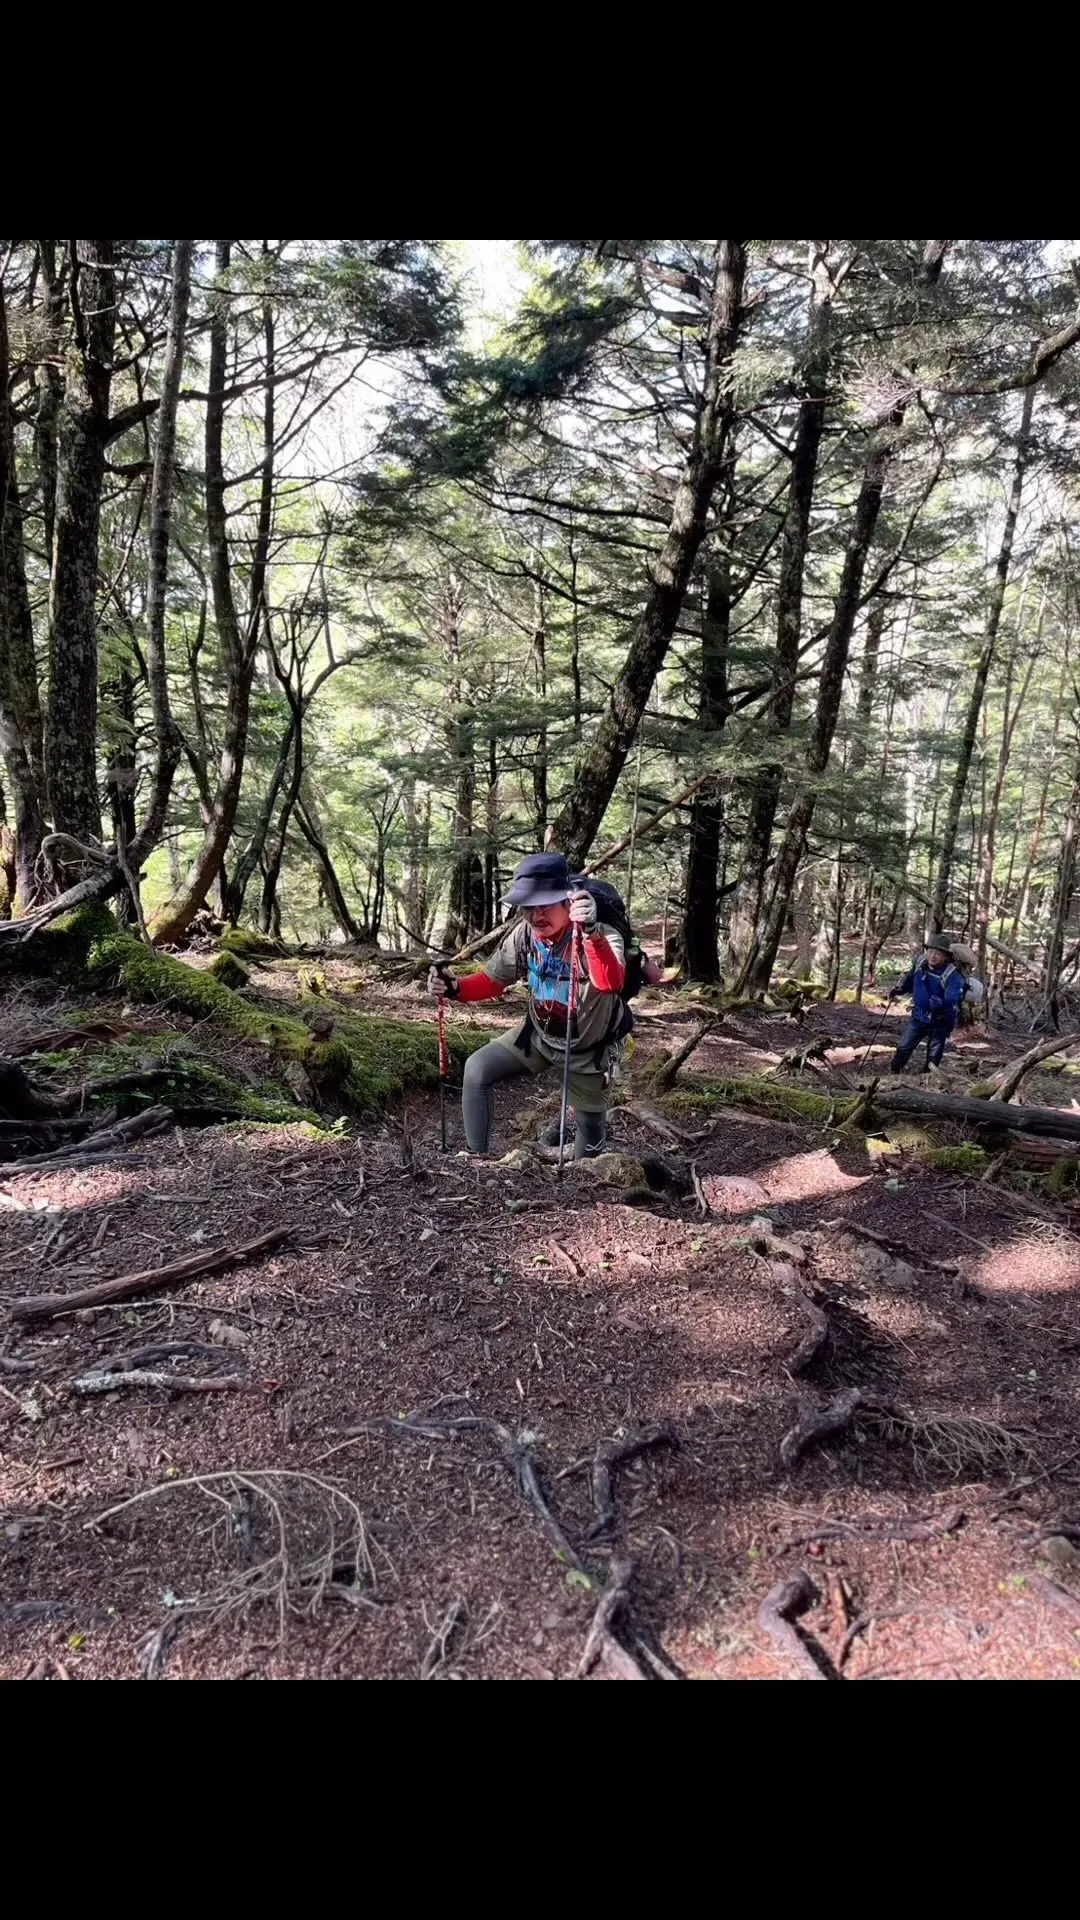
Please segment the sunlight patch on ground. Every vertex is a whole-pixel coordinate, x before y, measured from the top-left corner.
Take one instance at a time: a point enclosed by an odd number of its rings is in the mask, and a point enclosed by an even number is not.
[[[4,1182],[5,1191],[0,1194],[0,1210],[31,1212],[52,1212],[96,1207],[140,1189],[144,1182],[146,1169],[126,1173],[99,1165],[85,1170],[93,1179],[87,1179],[81,1170],[71,1168],[11,1177]]]
[[[997,1290],[1048,1293],[1080,1292],[1080,1242],[1063,1240],[1054,1242],[1033,1233],[987,1254],[977,1267],[973,1277],[979,1285]]]
[[[823,1148],[812,1152],[793,1155],[755,1171],[752,1177],[760,1182],[767,1192],[770,1204],[810,1200],[832,1196],[859,1188],[872,1179],[872,1175],[850,1175],[839,1166],[829,1149]]]

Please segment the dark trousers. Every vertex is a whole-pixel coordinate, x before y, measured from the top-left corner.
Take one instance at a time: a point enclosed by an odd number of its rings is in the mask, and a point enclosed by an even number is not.
[[[927,1064],[935,1066],[940,1066],[953,1025],[951,1021],[942,1022],[936,1019],[928,1024],[922,1023],[911,1017],[905,1027],[890,1065],[890,1071],[896,1073],[903,1070],[913,1054],[924,1040],[927,1045]]]

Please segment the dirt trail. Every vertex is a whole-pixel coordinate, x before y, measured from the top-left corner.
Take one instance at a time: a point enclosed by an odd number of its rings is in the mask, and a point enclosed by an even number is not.
[[[795,1623],[825,1674],[849,1677],[1074,1677],[1080,1669],[1080,1241],[1062,1210],[1035,1213],[989,1184],[940,1178],[808,1126],[715,1110],[695,1145],[674,1147],[625,1112],[617,1119],[619,1149],[694,1161],[709,1213],[690,1195],[641,1206],[551,1170],[441,1157],[435,1101],[419,1097],[336,1140],[295,1127],[218,1127],[165,1135],[109,1165],[0,1178],[0,1293],[71,1289],[288,1225],[290,1240],[258,1261],[130,1305],[13,1329],[0,1313],[0,1675],[85,1678],[160,1670],[168,1677],[574,1677],[613,1562],[630,1562],[628,1595],[592,1673],[616,1678],[626,1661],[700,1678],[797,1678],[802,1669],[758,1617],[775,1585],[805,1569],[819,1598]],[[161,1363],[193,1376],[239,1375],[242,1389],[199,1393],[140,1387],[83,1398],[71,1384],[113,1358],[184,1342]],[[694,1056],[700,1074],[760,1072],[797,1039],[792,1025],[741,1012]],[[780,1448],[803,1412],[852,1390],[911,1419],[866,1410],[785,1468]],[[599,1442],[658,1427],[665,1434],[614,1470],[615,1532],[597,1540],[592,1468]],[[491,1429],[449,1425],[473,1417],[498,1423],[528,1457],[570,1552],[559,1552]],[[641,1006],[638,1059],[686,1034],[694,1015],[652,995]],[[534,1088],[500,1094],[498,1152],[534,1131]],[[879,1016],[861,1008],[816,1008],[808,1025],[863,1045]],[[804,1375],[787,1368],[807,1329],[806,1288],[827,1320],[828,1343]],[[430,1019],[413,989],[364,983],[362,1008]],[[7,1011],[15,1023],[64,1010],[28,995]],[[417,1412],[443,1425],[419,1434],[390,1424]],[[95,1515],[159,1489],[94,1529]],[[286,970],[265,984],[289,993]]]

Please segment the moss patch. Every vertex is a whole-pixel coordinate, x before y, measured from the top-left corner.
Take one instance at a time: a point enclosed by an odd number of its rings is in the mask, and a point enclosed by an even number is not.
[[[215,956],[210,965],[210,971],[220,983],[234,990],[242,989],[249,984],[250,976],[246,966],[228,949],[222,949]]]
[[[1046,1174],[1044,1183],[1047,1192],[1054,1197],[1064,1198],[1073,1195],[1080,1186],[1080,1156],[1068,1155],[1062,1157]]]
[[[225,930],[217,941],[219,951],[241,956],[279,956],[282,951],[281,945],[267,936],[252,930],[232,927]]]
[[[965,1143],[961,1145],[923,1149],[918,1156],[923,1165],[937,1172],[952,1174],[981,1174],[989,1163],[989,1156],[984,1149],[972,1143]]]
[[[320,1072],[346,1105],[359,1112],[379,1109],[389,1098],[415,1087],[438,1084],[438,1049],[434,1019],[398,1021],[363,1015],[339,1015],[331,1042],[316,1042],[302,1021],[263,1012],[208,972],[199,971],[170,956],[153,952],[122,929],[105,908],[93,907],[66,918],[30,944],[50,951],[54,965],[100,989],[122,988],[131,999],[169,1006],[260,1046],[285,1061],[299,1060],[318,1086]],[[450,1021],[446,1036],[452,1061],[461,1063],[490,1037],[486,1032]],[[286,1117],[297,1119],[297,1109],[290,1106]]]

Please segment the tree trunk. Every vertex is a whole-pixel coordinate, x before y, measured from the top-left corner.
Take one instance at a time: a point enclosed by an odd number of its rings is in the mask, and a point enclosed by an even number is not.
[[[210,323],[209,384],[205,430],[206,516],[214,615],[228,676],[227,702],[217,787],[201,847],[181,889],[153,919],[151,931],[160,943],[180,941],[223,867],[236,816],[246,753],[251,688],[259,630],[265,611],[265,582],[273,509],[274,433],[274,320],[269,301],[264,308],[264,379],[263,453],[259,508],[251,575],[247,631],[242,631],[234,597],[228,536],[223,444],[229,325],[225,294],[214,299]],[[217,241],[216,276],[223,282],[231,262],[231,241]]]
[[[292,772],[272,836],[264,835],[265,854],[262,862],[263,882],[259,912],[259,927],[263,933],[269,932],[273,923],[274,910],[285,850],[288,826],[299,799],[304,768],[302,713],[297,703],[292,716]]]
[[[1050,935],[1047,947],[1043,988],[1045,1004],[1036,1023],[1036,1030],[1049,1018],[1056,1030],[1059,1019],[1058,995],[1065,941],[1077,876],[1078,840],[1080,833],[1080,760],[1078,760],[1071,793],[1063,827]]]
[[[827,767],[843,689],[843,680],[858,606],[868,550],[879,516],[884,482],[895,437],[904,419],[906,401],[894,409],[885,429],[877,433],[865,466],[823,661],[812,738],[806,757],[805,770],[793,803],[775,869],[770,904],[763,932],[755,939],[739,972],[737,990],[765,991],[776,959],[791,892],[816,804],[818,784]],[[930,289],[939,280],[948,242],[939,240],[926,243],[917,282],[922,289]]]
[[[794,904],[794,913],[796,936],[795,977],[801,981],[809,980],[812,963],[812,945],[813,941],[812,912],[813,876],[811,867],[807,865],[803,869],[795,895]]]
[[[892,439],[879,438],[870,451],[860,488],[832,623],[823,656],[812,738],[776,864],[771,899],[763,928],[755,939],[736,985],[736,992],[765,992],[776,960],[791,895],[815,807],[821,779],[827,768],[842,695],[845,673],[868,550],[879,515],[885,477],[892,450]]]
[[[777,589],[777,632],[766,724],[767,737],[774,741],[788,732],[793,712],[801,633],[803,585],[811,509],[825,418],[833,280],[827,265],[828,243],[813,243],[810,256],[811,286],[803,399],[798,414]],[[749,808],[740,876],[729,927],[727,970],[740,972],[751,953],[763,902],[772,832],[781,789],[782,767],[775,762],[762,767],[749,783]]]
[[[59,369],[54,363],[61,349],[64,267],[57,268],[56,240],[37,241],[39,268],[44,292],[43,307],[45,331],[34,433],[35,464],[41,487],[45,555],[47,571],[53,570],[57,479],[57,440],[63,385]]]
[[[348,941],[361,944],[365,935],[351,913],[331,858],[325,838],[311,803],[301,792],[296,808],[296,818],[302,833],[315,854],[327,900],[336,921]]]
[[[226,919],[233,925],[238,925],[248,887],[256,871],[261,869],[265,880],[267,842],[277,803],[289,769],[290,761],[295,761],[294,748],[297,722],[295,712],[290,712],[280,740],[275,764],[252,832],[242,849],[226,885],[224,905]]]
[[[156,420],[156,439],[151,487],[146,606],[146,672],[155,729],[155,757],[146,817],[131,850],[131,863],[134,871],[145,861],[164,831],[170,793],[184,744],[172,715],[167,680],[165,622],[178,400],[184,356],[194,241],[178,240],[174,243],[171,297],[161,395]]]
[[[546,722],[547,676],[546,641],[546,597],[543,582],[537,582],[536,587],[537,616],[533,644],[536,695],[545,717],[538,733],[533,765],[533,790],[536,846],[539,850],[544,848],[549,814],[548,765],[548,730]]]
[[[712,983],[720,978],[718,943],[718,876],[724,806],[717,789],[704,788],[695,796],[691,812],[686,891],[685,939],[688,978]],[[728,556],[720,555],[709,566],[701,652],[701,674],[698,707],[698,727],[711,758],[719,748],[720,736],[730,712],[728,685],[728,656],[731,598]]]
[[[872,603],[868,614],[855,711],[855,723],[852,732],[850,756],[850,768],[853,773],[859,773],[866,764],[869,748],[875,693],[877,685],[881,642],[888,614],[888,603],[882,598]]]
[[[1010,934],[1010,944],[1015,946],[1021,928],[1028,918],[1030,899],[1031,880],[1044,826],[1051,784],[1053,779],[1061,720],[1065,696],[1065,679],[1061,679],[1055,704],[1052,732],[1045,759],[1045,768],[1038,807],[1029,845],[1017,908]]]
[[[9,355],[3,285],[0,281],[0,744],[12,802],[13,843],[10,853],[15,872],[14,894],[8,905],[13,918],[30,907],[35,895],[35,866],[45,828],[43,813],[41,720],[31,617],[24,562],[21,504],[16,483],[13,426],[9,396]]]
[[[501,904],[498,867],[498,852],[500,829],[500,806],[498,752],[496,735],[493,727],[488,744],[488,781],[486,811],[487,846],[484,861],[484,930],[490,930],[498,923]]]
[[[726,442],[735,413],[729,374],[730,359],[738,336],[746,262],[745,242],[738,240],[719,241],[706,342],[704,379],[691,446],[676,490],[667,538],[650,571],[650,586],[624,662],[591,745],[581,762],[550,837],[576,870],[583,867],[619,777],[675,631],[696,558],[706,531],[709,510],[723,466]]]
[[[136,714],[134,681],[129,661],[123,660],[114,678],[102,688],[103,704],[111,704],[114,741],[108,756],[106,780],[110,813],[117,852],[134,873],[128,854],[136,833],[135,790],[136,782],[135,743]],[[126,888],[118,903],[119,915],[126,924],[135,924],[135,904]]]
[[[997,641],[1023,487],[1031,446],[1031,426],[1035,388],[1031,385],[1024,393],[1013,480],[985,623],[983,641],[973,681],[949,800],[933,897],[932,916],[934,930],[944,930],[959,826],[987,683]]]
[[[112,240],[76,240],[71,285],[74,339],[67,358],[65,390],[60,412],[54,556],[50,599],[49,682],[45,729],[46,775],[53,828],[85,843],[100,843],[101,825],[96,759],[98,669],[96,603],[100,511],[109,429],[109,410],[116,314],[116,295]]]
[[[975,915],[978,975],[985,982],[987,975],[987,937],[993,904],[996,843],[1002,797],[1016,727],[1027,696],[1042,635],[1047,594],[1043,592],[1034,646],[1014,706],[1012,700],[1012,689],[1016,655],[1020,642],[1019,618],[1014,644],[1007,663],[999,751],[994,785],[986,807]]]

